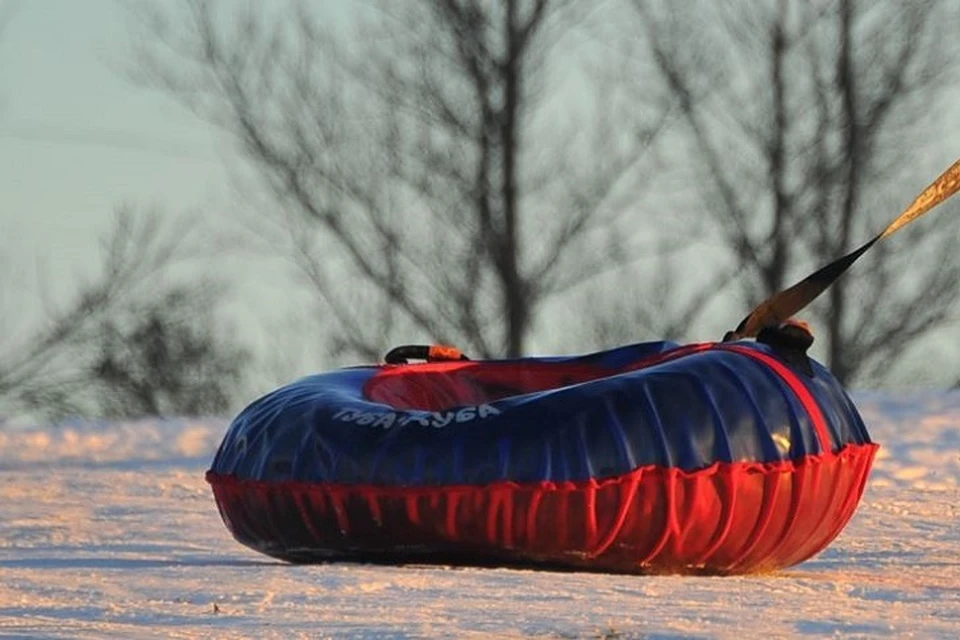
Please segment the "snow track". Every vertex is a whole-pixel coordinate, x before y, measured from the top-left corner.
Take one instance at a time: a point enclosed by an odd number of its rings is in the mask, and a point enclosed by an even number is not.
[[[863,502],[851,525],[823,554],[795,568],[771,575],[727,578],[607,576],[599,574],[343,564],[299,567],[280,564],[237,545],[223,526],[202,475],[227,424],[221,420],[62,425],[57,427],[0,426],[0,637],[49,638],[284,638],[307,637],[432,638],[547,637],[551,638],[728,637],[733,638],[809,636],[955,638],[960,636],[960,393],[898,394],[854,394],[872,436],[882,447]]]

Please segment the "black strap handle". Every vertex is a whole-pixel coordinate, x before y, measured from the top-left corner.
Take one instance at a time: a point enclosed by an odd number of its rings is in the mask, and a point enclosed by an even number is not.
[[[392,349],[385,355],[384,360],[387,364],[407,364],[409,360],[421,360],[427,362],[462,361],[470,359],[458,349],[447,345],[402,345]]]

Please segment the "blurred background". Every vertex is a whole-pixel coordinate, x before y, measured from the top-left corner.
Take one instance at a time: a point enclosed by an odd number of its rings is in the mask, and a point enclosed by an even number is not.
[[[713,341],[735,326],[754,304],[872,237],[960,154],[960,4],[949,0],[604,0],[242,1],[0,0],[0,419],[129,418],[152,415],[225,415],[293,377],[333,366],[375,361],[397,343],[448,342],[474,357],[577,353],[644,340]],[[960,378],[958,205],[952,202],[871,252],[803,314],[817,337],[812,353],[852,388],[956,386]]]

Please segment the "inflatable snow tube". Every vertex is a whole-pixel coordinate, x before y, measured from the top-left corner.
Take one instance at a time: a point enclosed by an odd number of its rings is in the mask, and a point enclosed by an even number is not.
[[[767,344],[745,342],[680,345],[655,341],[583,356],[362,366],[306,377],[256,400],[232,422],[207,475],[223,520],[238,542],[291,563],[344,560],[565,568],[632,573],[742,573],[772,570],[796,564],[818,553],[840,533],[858,506],[876,449],[849,397],[826,368],[810,360],[804,371]]]

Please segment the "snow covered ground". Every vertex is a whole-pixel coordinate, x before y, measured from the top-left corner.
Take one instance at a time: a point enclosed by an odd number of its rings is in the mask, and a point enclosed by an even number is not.
[[[51,428],[0,424],[0,637],[55,638],[175,638],[412,637],[495,638],[776,637],[806,636],[960,638],[960,392],[916,394],[859,393],[854,396],[875,440],[882,445],[863,503],[850,526],[823,554],[797,567],[774,575],[728,578],[642,577],[504,570],[350,565],[289,566],[259,555],[235,543],[221,523],[203,474],[227,425],[224,420],[59,425]]]

